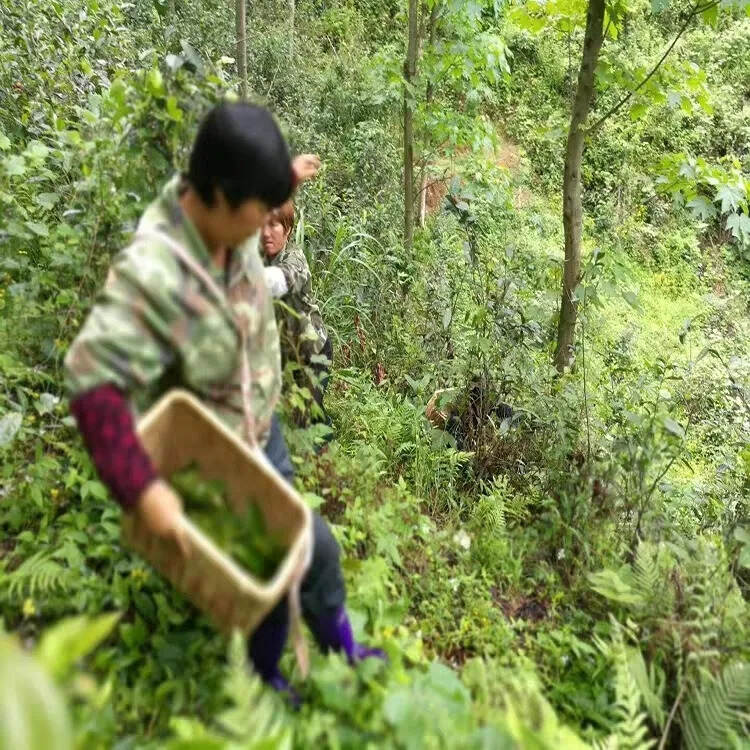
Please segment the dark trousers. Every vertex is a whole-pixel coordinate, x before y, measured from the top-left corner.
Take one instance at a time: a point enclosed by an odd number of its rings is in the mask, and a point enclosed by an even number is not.
[[[301,605],[304,618],[315,632],[315,623],[329,620],[345,602],[345,586],[340,564],[340,552],[339,547],[328,525],[317,513],[313,513],[313,551],[311,564],[301,587]],[[250,644],[250,655],[258,672],[264,677],[275,668],[286,638],[289,622],[288,602],[285,596],[265,619],[252,636]],[[269,460],[284,478],[291,484],[294,476],[293,469],[278,418],[274,416],[272,421],[270,435],[265,451]]]
[[[333,359],[332,341],[328,337],[321,351],[321,355],[325,356],[328,360],[328,364],[310,363],[309,367],[313,372],[318,382],[313,389],[313,397],[323,413],[324,417],[323,421],[330,425],[330,419],[325,411],[323,404],[323,397],[329,381],[331,364]]]

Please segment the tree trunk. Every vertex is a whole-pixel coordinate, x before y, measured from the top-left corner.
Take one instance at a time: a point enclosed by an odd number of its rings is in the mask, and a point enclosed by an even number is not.
[[[409,0],[408,23],[408,42],[407,55],[404,67],[404,74],[405,80],[403,110],[404,124],[404,245],[410,251],[413,245],[414,221],[414,153],[412,95],[411,89],[416,75],[417,40],[417,0]]]
[[[603,38],[604,0],[589,0],[582,58],[578,78],[575,100],[567,140],[563,188],[563,220],[565,243],[565,255],[563,275],[561,307],[558,327],[557,344],[554,359],[558,371],[562,372],[571,362],[574,347],[577,306],[573,296],[580,279],[580,261],[582,225],[582,197],[581,168],[584,143],[584,126],[590,110],[593,96],[595,71]]]
[[[247,97],[247,56],[246,33],[246,9],[245,0],[236,0],[236,53],[238,73],[240,81],[240,94],[243,99]]]

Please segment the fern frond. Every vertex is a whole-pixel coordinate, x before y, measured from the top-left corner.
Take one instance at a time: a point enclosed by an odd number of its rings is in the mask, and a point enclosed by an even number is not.
[[[659,665],[652,663],[647,667],[642,654],[639,648],[627,647],[627,655],[629,670],[641,694],[644,706],[652,722],[658,727],[663,727],[667,717],[664,707],[664,695],[666,683],[665,674]]]
[[[648,738],[648,728],[646,724],[646,714],[640,709],[645,700],[631,667],[633,659],[632,649],[626,647],[622,624],[613,619],[613,632],[609,643],[595,636],[595,644],[604,655],[613,662],[615,669],[614,687],[615,691],[615,699],[614,712],[616,719],[614,730],[603,747],[613,747],[619,750],[648,750],[654,745],[654,741]]]
[[[686,747],[690,750],[703,750],[722,749],[730,746],[730,738],[735,734],[747,736],[750,731],[750,663],[736,662],[725,667],[719,677],[693,691],[681,712],[681,725]]]
[[[544,697],[535,678],[528,674],[521,673],[506,682],[502,690],[504,728],[516,742],[515,747],[564,748],[568,750],[584,750],[590,746],[583,742],[578,735],[560,722],[554,710]]]
[[[278,697],[264,686],[258,677],[248,671],[246,643],[239,633],[234,633],[230,643],[227,677],[225,681],[225,690],[235,705],[220,715],[219,724],[225,730],[241,740],[243,748],[250,750],[257,747],[291,748],[292,738],[285,709]]]
[[[483,495],[478,501],[473,513],[473,518],[476,524],[486,531],[492,533],[500,532],[505,526],[505,516],[503,504],[496,498],[492,495]]]
[[[601,740],[595,740],[592,746],[594,750],[619,750],[619,746],[618,741],[616,737],[611,735],[606,738]]]
[[[720,658],[720,653],[717,648],[722,628],[721,618],[719,614],[719,604],[715,587],[707,580],[700,580],[686,587],[686,598],[688,602],[687,615],[683,621],[683,627],[687,627],[690,632],[690,652],[687,657],[690,665],[713,667]]]
[[[616,697],[615,712],[618,718],[618,723],[615,730],[619,747],[623,750],[647,750],[653,746],[654,741],[647,738],[646,713],[640,710],[643,698],[629,666],[625,648],[618,652],[615,664],[616,669],[615,686]]]
[[[507,517],[518,519],[523,513],[518,509],[512,489],[508,486],[508,478],[504,475],[498,475],[489,482],[482,481],[481,486],[482,494],[479,498],[473,514],[475,522],[484,529],[491,531],[500,531],[505,528]]]
[[[15,571],[5,574],[0,574],[0,591],[6,589],[8,599],[45,594],[55,591],[64,591],[72,587],[73,582],[70,570],[54,560],[49,552],[42,550],[27,558]]]
[[[672,566],[673,561],[665,546],[642,541],[638,547],[633,567],[633,579],[639,595],[643,597],[649,610],[653,613],[655,608],[662,613],[671,609],[673,597],[669,583],[669,571]]]
[[[636,555],[634,565],[634,570],[635,578],[641,591],[647,598],[651,598],[656,593],[660,586],[661,572],[659,569],[655,545],[644,541],[639,544]]]

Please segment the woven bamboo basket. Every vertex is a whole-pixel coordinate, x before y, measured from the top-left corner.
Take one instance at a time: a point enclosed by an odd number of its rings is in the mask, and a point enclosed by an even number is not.
[[[137,431],[158,472],[165,478],[194,461],[205,479],[219,479],[226,483],[228,502],[234,512],[241,512],[249,501],[256,503],[263,514],[267,527],[287,547],[287,553],[269,582],[260,581],[236,563],[184,516],[183,523],[189,554],[185,560],[174,541],[155,536],[146,529],[135,514],[124,514],[122,525],[123,540],[175,586],[223,632],[228,633],[235,629],[248,636],[288,591],[295,573],[303,562],[311,527],[311,513],[301,498],[274,469],[260,450],[249,446],[187,391],[171,390],[139,420]]]

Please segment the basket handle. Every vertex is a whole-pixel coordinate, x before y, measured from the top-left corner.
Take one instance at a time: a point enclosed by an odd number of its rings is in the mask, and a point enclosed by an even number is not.
[[[299,561],[293,572],[288,596],[289,601],[292,638],[296,657],[303,678],[307,677],[309,670],[309,652],[301,624],[301,584],[311,563],[313,547],[312,526],[308,526],[309,532],[304,538]],[[248,317],[241,312],[230,307],[231,317],[240,334],[241,344],[241,388],[244,418],[245,438],[252,448],[259,449],[255,427],[255,419],[252,407],[252,378],[248,355]],[[136,235],[135,242],[142,242],[151,239],[161,242],[198,277],[217,298],[222,301],[227,297],[203,266],[179,243],[164,232],[157,229],[140,230]]]
[[[241,341],[241,390],[243,407],[245,438],[252,447],[257,447],[257,438],[255,426],[255,418],[252,406],[252,376],[249,363],[248,353],[248,318],[244,311],[238,311],[228,305],[231,318],[239,332]],[[208,272],[183,246],[163,231],[152,228],[138,231],[135,237],[135,242],[139,243],[151,239],[162,243],[168,247],[173,254],[189,268],[220,301],[224,301],[226,296]]]
[[[296,658],[303,679],[307,678],[309,671],[309,651],[302,627],[301,596],[301,584],[306,574],[312,559],[313,543],[312,528],[310,525],[308,534],[305,535],[299,561],[292,575],[292,580],[288,596],[289,602],[292,640]]]

